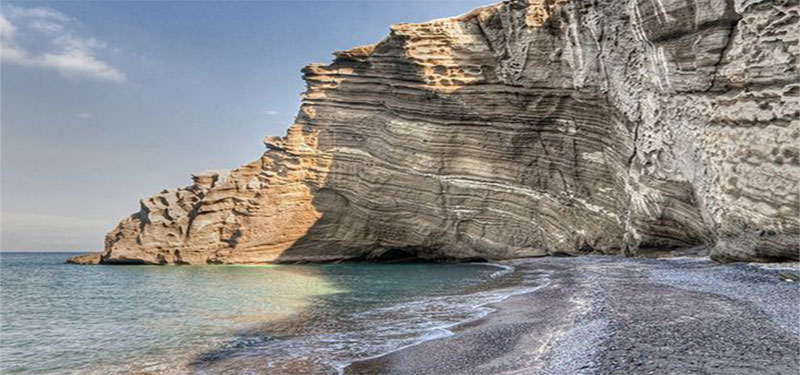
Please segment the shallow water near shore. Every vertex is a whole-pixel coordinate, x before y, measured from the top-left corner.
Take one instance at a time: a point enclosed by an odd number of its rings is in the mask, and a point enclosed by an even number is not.
[[[197,374],[289,373],[301,370],[311,373],[336,373],[353,361],[376,356],[427,340],[451,334],[448,327],[484,316],[492,310],[485,305],[537,287],[539,281],[522,278],[506,266],[483,264],[354,264],[226,266],[82,266],[63,264],[67,253],[1,253],[0,258],[2,285],[2,329],[0,373],[7,374],[105,374],[124,373]]]

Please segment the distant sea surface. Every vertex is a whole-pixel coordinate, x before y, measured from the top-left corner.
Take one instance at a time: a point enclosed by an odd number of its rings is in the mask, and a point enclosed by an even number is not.
[[[427,340],[450,335],[449,326],[483,317],[492,310],[485,305],[505,299],[509,295],[536,289],[536,282],[525,281],[509,267],[486,264],[348,264],[231,266],[81,266],[62,263],[71,253],[0,253],[0,374],[231,374],[336,373],[353,361],[376,356]]]

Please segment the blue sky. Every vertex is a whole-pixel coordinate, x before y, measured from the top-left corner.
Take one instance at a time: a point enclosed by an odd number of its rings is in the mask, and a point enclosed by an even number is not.
[[[261,139],[268,135],[282,135],[295,116],[303,86],[299,70],[309,62],[329,62],[333,51],[373,43],[385,36],[391,23],[416,22],[461,14],[492,0],[475,1],[269,1],[247,2],[140,1],[70,2],[4,1],[0,7],[0,158],[0,250],[100,250],[104,236],[120,219],[138,210],[138,200],[164,189],[188,185],[191,172],[234,167],[258,158],[264,149]]]

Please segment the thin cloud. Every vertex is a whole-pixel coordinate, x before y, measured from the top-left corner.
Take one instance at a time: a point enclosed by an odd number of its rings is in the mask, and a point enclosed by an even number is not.
[[[76,118],[77,117],[81,119],[90,119],[94,117],[94,114],[90,112],[84,112],[76,114]]]
[[[14,25],[10,23],[2,13],[0,13],[0,37],[4,40],[8,39],[13,40],[16,34],[17,29]]]
[[[268,115],[272,116],[280,114],[278,113],[280,112],[273,110],[268,110],[270,111],[266,111],[265,114]]]
[[[74,30],[74,21],[64,14],[52,9],[43,7],[27,8],[8,5],[3,7],[0,16],[0,60],[5,63],[54,70],[66,77],[81,77],[120,83],[128,81],[126,75],[118,69],[99,59],[96,55],[97,51],[107,48],[105,43],[94,38],[80,36]],[[34,52],[26,44],[46,46]]]
[[[45,21],[50,20],[65,23],[70,21],[70,18],[62,13],[50,8],[43,7],[25,8],[14,6],[6,6],[3,12],[8,14],[12,17],[21,19],[26,18]]]

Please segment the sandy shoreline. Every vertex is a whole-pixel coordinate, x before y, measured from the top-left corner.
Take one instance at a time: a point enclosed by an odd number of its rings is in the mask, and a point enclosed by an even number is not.
[[[656,259],[586,256],[574,258],[548,258],[526,259],[507,262],[523,273],[549,273],[549,283],[535,292],[514,296],[493,306],[497,311],[480,320],[459,326],[452,337],[429,341],[380,357],[354,363],[344,370],[345,374],[621,374],[797,374],[800,370],[800,284],[780,280],[778,273],[785,267],[798,274],[797,265],[764,266],[745,264],[720,265],[698,258]]]

